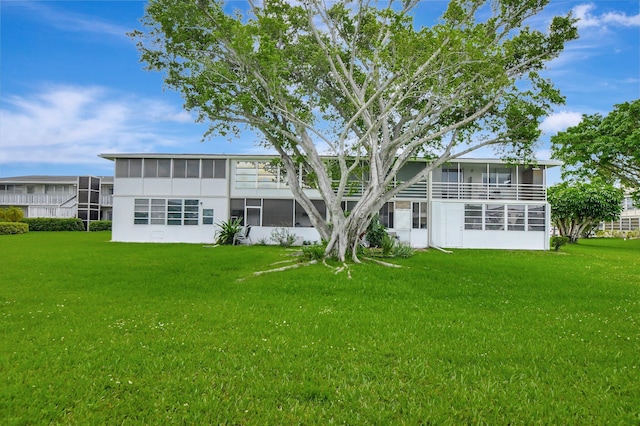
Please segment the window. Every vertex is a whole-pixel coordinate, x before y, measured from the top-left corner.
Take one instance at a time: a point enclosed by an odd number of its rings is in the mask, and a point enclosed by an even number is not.
[[[200,160],[196,159],[188,159],[190,160],[186,160],[186,177],[189,178],[199,178],[200,176]]]
[[[203,179],[207,179],[215,177],[214,176],[214,164],[213,160],[209,160],[203,159],[201,163],[202,163],[202,172],[201,176]]]
[[[202,216],[202,221],[203,225],[213,225],[214,223],[214,210],[212,209],[203,209]]]
[[[123,178],[127,178],[142,177],[142,159],[116,159],[116,177]]]
[[[500,204],[485,204],[485,230],[504,230],[504,218],[505,206]]]
[[[508,231],[525,231],[525,205],[507,205],[507,215]]]
[[[236,188],[256,188],[257,176],[257,170],[255,162],[238,161],[236,165]]]
[[[182,200],[178,199],[168,199],[168,206],[167,215],[168,219],[167,224],[170,225],[182,225]]]
[[[173,159],[173,177],[176,178],[185,178],[186,176],[186,160],[182,159]]]
[[[134,199],[134,224],[145,224],[145,225],[149,223],[149,199]]]
[[[151,210],[150,223],[153,225],[164,225],[166,218],[166,199],[151,199]]]
[[[483,230],[483,204],[465,204],[465,230]]]
[[[308,215],[301,205],[297,202],[295,202],[295,216],[294,223],[296,227],[312,227],[311,221]],[[318,211],[323,218],[326,217],[326,206],[324,200],[312,200],[312,203]]]
[[[184,200],[176,199],[166,200],[162,198],[155,198],[151,199],[145,198],[136,198],[134,202],[134,224],[139,225],[198,225],[200,200]],[[210,218],[213,220],[213,210]]]
[[[412,229],[427,229],[427,202],[412,202]]]
[[[528,231],[545,231],[545,205],[528,205]]]
[[[486,170],[483,174],[483,184],[488,184],[486,183],[492,184],[507,185],[511,184],[511,170],[507,168],[490,168],[488,176]]]
[[[379,215],[380,223],[387,228],[394,228],[394,202],[388,202],[379,210]]]
[[[143,169],[145,178],[166,178],[170,177],[170,173],[171,169],[170,167],[171,163],[171,159],[144,159],[144,167]]]
[[[214,175],[213,177],[217,179],[224,179],[226,176],[226,161],[222,159],[216,159],[218,160],[214,160]]]
[[[263,162],[258,162],[257,187],[260,188],[279,188],[279,167]]]
[[[287,227],[293,227],[293,200],[287,199],[283,200],[279,199],[263,199],[263,211],[262,226]]]

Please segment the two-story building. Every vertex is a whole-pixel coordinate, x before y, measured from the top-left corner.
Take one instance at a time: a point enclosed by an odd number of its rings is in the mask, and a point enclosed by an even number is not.
[[[12,206],[21,208],[25,217],[30,218],[38,217],[51,218],[81,218],[86,225],[89,221],[100,220],[112,220],[113,176],[20,176],[0,178],[0,207],[6,208]]]
[[[271,163],[272,156],[246,155],[131,154],[104,154],[100,156],[115,162],[112,237],[114,241],[137,242],[174,242],[213,243],[217,223],[240,217],[244,224],[252,226],[251,241],[268,240],[274,229],[284,227],[297,235],[300,241],[316,241],[320,239],[305,212],[295,200],[279,168]],[[508,165],[498,159],[457,159],[430,172],[428,178],[408,188],[386,203],[380,212],[381,221],[399,240],[409,243],[414,247],[484,248],[544,250],[549,248],[550,209],[546,199],[546,169],[561,164],[554,161],[538,161],[536,166]],[[407,164],[396,177],[402,181],[421,172],[427,165],[426,161],[418,159]],[[355,182],[344,202],[345,211],[357,202],[362,191]],[[316,189],[305,188],[307,193],[321,212],[327,208]]]

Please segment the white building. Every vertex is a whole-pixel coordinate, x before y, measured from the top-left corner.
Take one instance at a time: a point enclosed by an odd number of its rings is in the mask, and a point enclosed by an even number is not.
[[[285,227],[297,235],[299,241],[319,241],[319,234],[312,226],[305,212],[294,199],[278,168],[271,165],[272,156],[159,154],[104,154],[100,157],[115,161],[112,237],[114,241],[131,242],[172,242],[213,243],[217,223],[238,217],[251,226],[251,241],[268,240],[274,229]],[[381,221],[399,240],[410,243],[413,247],[484,248],[544,250],[549,248],[550,208],[546,200],[546,169],[561,164],[553,161],[539,161],[536,167],[521,165],[511,167],[499,160],[483,159],[458,159],[431,172],[429,178],[403,191],[380,210]],[[406,165],[396,178],[400,180],[407,179],[425,168],[425,160],[416,160]],[[317,190],[308,188],[307,193],[321,211],[326,208]],[[346,201],[346,209],[358,200],[360,189],[357,185],[352,188]]]
[[[113,177],[81,176],[19,176],[13,177],[0,178],[0,207],[6,208],[12,206],[22,209],[25,217],[30,218],[38,217],[51,218],[81,218],[85,224],[94,220],[111,220],[113,185]]]
[[[629,192],[627,192],[623,201],[621,216],[619,220],[600,223],[600,229],[606,231],[636,231],[640,230],[640,206],[635,204]]]

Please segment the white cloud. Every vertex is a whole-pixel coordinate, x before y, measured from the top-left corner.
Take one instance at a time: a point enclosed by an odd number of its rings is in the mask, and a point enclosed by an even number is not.
[[[16,163],[21,162],[70,164],[103,161],[97,158],[98,154],[105,152],[149,152],[185,143],[176,133],[176,126],[194,121],[189,114],[162,101],[115,95],[103,87],[52,86],[30,96],[6,96],[0,111],[0,145],[0,163]],[[163,134],[163,129],[168,125],[172,125],[173,133]],[[199,134],[200,129],[193,129],[194,133]]]
[[[569,127],[579,124],[582,119],[582,114],[577,112],[562,111],[553,114],[544,119],[539,128],[546,134],[554,134],[558,132],[566,130]]]
[[[66,11],[47,5],[42,2],[26,1],[6,2],[7,7],[11,6],[23,8],[32,16],[47,23],[54,28],[64,31],[89,33],[126,38],[126,34],[131,28],[114,24],[98,17],[79,13]]]
[[[577,25],[582,28],[591,27],[605,28],[610,25],[613,26],[636,27],[640,27],[640,13],[636,15],[628,15],[622,12],[608,12],[599,16],[591,13],[596,9],[595,3],[577,5],[573,9],[573,14],[578,20]]]

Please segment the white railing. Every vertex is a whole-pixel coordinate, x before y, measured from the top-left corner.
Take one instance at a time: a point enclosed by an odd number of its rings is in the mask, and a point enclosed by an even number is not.
[[[76,217],[76,207],[69,208],[48,206],[29,206],[28,208],[27,217],[56,218],[72,218]]]
[[[434,182],[432,185],[432,199],[439,199],[517,200],[542,201],[546,201],[546,189],[544,185],[523,184],[515,185],[470,183],[452,183]],[[426,199],[428,194],[428,186],[426,181],[422,181],[405,188],[396,195],[397,198]],[[349,183],[345,191],[345,196],[352,197],[358,197],[362,195],[367,182],[354,182]],[[333,185],[335,191],[339,183],[338,182],[334,180]],[[398,182],[394,184],[397,186]]]
[[[546,201],[546,189],[544,185],[522,184],[517,185],[503,184],[461,183],[448,183],[434,182],[432,185],[432,199],[468,199],[491,200],[525,200]]]
[[[113,204],[113,195],[101,195],[100,201],[100,205],[103,206],[112,206]]]
[[[71,198],[75,197],[75,194],[64,194],[60,195],[42,194],[0,194],[0,205],[24,205],[22,206],[32,205],[53,206],[63,204]]]

